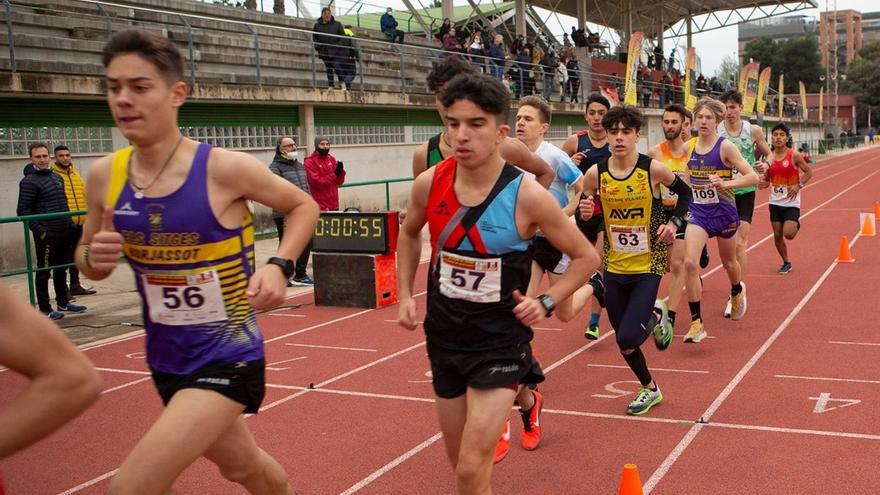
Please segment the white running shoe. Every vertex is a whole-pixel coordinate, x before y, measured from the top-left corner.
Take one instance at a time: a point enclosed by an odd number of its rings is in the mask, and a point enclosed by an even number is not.
[[[744,282],[741,282],[742,292],[736,296],[731,298],[731,313],[730,318],[733,320],[739,320],[745,315],[747,308],[746,287]]]
[[[729,318],[731,317],[731,313],[732,305],[731,298],[729,295],[723,315],[724,318]]]

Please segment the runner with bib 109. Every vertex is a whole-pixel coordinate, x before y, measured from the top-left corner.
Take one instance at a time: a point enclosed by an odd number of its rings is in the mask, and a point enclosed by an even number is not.
[[[594,211],[593,195],[599,194],[605,227],[603,255],[605,290],[605,307],[616,334],[617,344],[624,359],[638,379],[642,388],[627,408],[628,414],[641,415],[662,401],[663,397],[647,366],[641,345],[656,325],[652,316],[661,278],[666,272],[668,244],[672,243],[676,232],[683,223],[691,197],[691,189],[664,164],[638,152],[636,147],[643,119],[641,112],[633,106],[619,106],[608,111],[601,122],[608,133],[612,154],[610,158],[589,169],[585,174],[583,191],[588,197],[580,201],[579,210],[584,219],[592,218]],[[668,220],[663,210],[659,187],[661,183],[679,196]],[[664,307],[660,334],[654,333],[655,343],[661,351],[668,346],[671,336],[662,333],[667,327],[667,315]]]
[[[598,264],[598,254],[567,218],[549,192],[502,158],[499,148],[508,135],[509,91],[498,81],[485,75],[459,75],[450,81],[443,94],[447,131],[454,155],[415,177],[407,216],[401,228],[398,245],[399,325],[414,331],[418,324],[417,307],[413,295],[413,284],[422,248],[421,231],[427,222],[431,234],[432,260],[428,278],[428,295],[424,326],[438,416],[450,463],[455,472],[458,494],[491,494],[490,482],[495,448],[520,386],[542,380],[534,372],[530,343],[533,337],[532,326],[552,314],[556,301],[563,301],[582,285]],[[568,271],[539,298],[525,296],[531,272],[530,241],[539,228],[551,243],[572,259]]]
[[[685,252],[686,287],[691,315],[691,326],[683,341],[697,343],[706,337],[701,314],[702,287],[699,272],[700,253],[709,238],[716,237],[718,249],[731,286],[732,319],[737,320],[745,315],[747,304],[745,290],[742,284],[742,271],[736,256],[736,233],[740,223],[735,203],[733,189],[756,185],[758,177],[751,165],[744,159],[736,145],[718,134],[717,127],[724,117],[725,109],[723,103],[705,96],[697,102],[694,111],[694,118],[699,137],[691,140],[688,173],[694,197],[690,207],[688,224],[685,235]],[[732,172],[735,168],[742,176],[733,180]]]
[[[765,161],[770,155],[770,148],[764,137],[761,126],[752,125],[747,119],[742,119],[743,101],[742,94],[736,91],[727,91],[719,99],[725,106],[724,120],[718,127],[719,134],[737,146],[742,155],[759,176],[763,176],[769,166]],[[736,256],[744,277],[746,272],[748,240],[755,205],[756,191],[756,186],[736,187],[734,193],[735,203],[740,222],[736,235]],[[726,319],[731,316],[732,297],[727,303],[723,314]],[[734,168],[732,178],[737,179],[741,175]],[[757,160],[756,155],[756,149],[761,155],[764,160]]]

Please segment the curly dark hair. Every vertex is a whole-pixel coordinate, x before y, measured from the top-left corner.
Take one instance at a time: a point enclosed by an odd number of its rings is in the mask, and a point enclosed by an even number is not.
[[[462,58],[458,57],[447,57],[442,61],[434,65],[426,80],[430,91],[435,94],[440,92],[444,86],[456,76],[460,74],[468,74],[473,75],[477,74],[476,69]]]
[[[462,100],[470,101],[488,113],[496,116],[496,122],[505,123],[509,117],[510,105],[510,97],[509,90],[498,80],[490,76],[477,74],[460,74],[452,79],[447,85],[442,97],[442,103],[445,107],[449,107],[457,101]]]
[[[607,131],[619,125],[626,129],[631,129],[639,132],[643,121],[643,115],[636,107],[628,105],[622,105],[610,109],[604,116],[602,120],[602,125]]]

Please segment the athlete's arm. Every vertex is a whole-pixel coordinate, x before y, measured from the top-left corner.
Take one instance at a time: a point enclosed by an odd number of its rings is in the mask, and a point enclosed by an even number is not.
[[[578,136],[577,134],[572,134],[574,135],[569,136],[563,144],[561,148],[567,155],[571,157],[573,155],[577,152]]]
[[[651,164],[651,176],[657,182],[651,186],[655,187],[656,183],[662,184],[677,195],[677,200],[671,216],[683,220],[688,210],[689,205],[692,199],[692,192],[690,187],[667,167],[661,162],[654,160]],[[670,218],[668,222],[660,227],[658,231],[658,241],[666,243],[670,243],[673,241],[678,228],[674,221]]]
[[[550,186],[554,179],[555,175],[553,169],[542,159],[537,155],[530,151],[526,145],[516,138],[507,137],[502,142],[499,149],[502,158],[506,161],[516,165],[522,169],[535,175],[538,183],[546,189]]]
[[[659,144],[653,146],[648,150],[647,155],[653,159],[653,160],[662,161],[662,158]]]
[[[718,189],[729,189],[753,186],[758,183],[758,177],[756,172],[744,158],[737,147],[730,140],[724,140],[721,146],[720,155],[722,160],[728,167],[736,169],[742,176],[736,179],[728,180],[722,180],[716,175],[711,175],[710,180],[711,184]]]
[[[771,149],[764,136],[763,129],[759,126],[751,125],[751,134],[753,142],[756,148],[762,155],[760,162],[756,161],[756,167],[759,173],[764,173],[768,167],[767,160],[771,155]]]
[[[100,393],[101,379],[92,365],[49,320],[4,286],[0,285],[0,305],[4,308],[0,315],[0,364],[27,378],[30,382],[0,410],[0,460],[36,442],[78,415],[97,399]]]
[[[792,153],[792,158],[795,166],[801,170],[802,174],[798,184],[790,189],[788,196],[791,199],[795,198],[797,194],[806,184],[812,178],[812,169],[806,162],[801,154],[796,151]]]
[[[412,168],[413,178],[417,177],[427,169],[427,163],[428,143],[423,143],[418,146],[413,155],[412,160]]]
[[[591,167],[584,175],[582,183],[582,195],[578,207],[581,219],[585,221],[590,219],[593,215],[594,206],[593,197],[596,193],[598,188],[598,167]]]
[[[241,198],[258,202],[285,214],[285,224],[284,235],[275,256],[295,260],[312,238],[319,213],[319,208],[310,195],[284,179],[271,173],[261,162],[248,154],[220,149],[215,149],[212,153],[209,180],[215,182],[229,202],[211,200],[212,206],[230,204]],[[279,266],[271,264],[266,264],[259,267],[249,281],[246,294],[252,307],[257,310],[271,309],[281,304],[286,293],[286,280]],[[209,184],[209,191],[214,192]]]
[[[517,227],[521,237],[525,238],[538,227],[553,245],[571,258],[571,265],[545,294],[549,296],[556,302],[561,302],[567,299],[579,288],[585,284],[588,278],[596,269],[599,263],[599,256],[595,249],[574,225],[561,211],[552,196],[530,181],[523,181],[519,193],[516,210]],[[537,299],[517,296],[517,305],[514,310],[515,315],[526,325],[532,325],[545,318],[545,310]]]
[[[90,167],[88,175],[88,186],[86,190],[86,201],[88,213],[83,229],[83,234],[76,249],[74,259],[79,270],[84,276],[92,280],[103,280],[115,269],[122,254],[123,236],[115,231],[113,224],[113,206],[106,204],[107,189],[109,185],[112,160],[112,155],[101,158]]]
[[[434,170],[430,170],[417,176],[413,184],[406,217],[400,228],[398,239],[398,254],[397,265],[399,306],[398,311],[398,324],[406,329],[413,330],[417,327],[417,307],[412,295],[414,281],[420,258],[422,244],[421,232],[427,220],[426,213],[427,202],[434,174]]]
[[[581,178],[569,186],[570,194],[568,203],[562,210],[566,217],[572,217],[579,206],[580,197],[583,190],[583,179]]]

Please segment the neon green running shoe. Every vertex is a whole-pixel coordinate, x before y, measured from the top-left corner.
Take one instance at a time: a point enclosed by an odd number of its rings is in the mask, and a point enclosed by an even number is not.
[[[584,337],[589,340],[597,340],[600,335],[599,325],[598,324],[594,325],[588,325],[584,332]]]
[[[653,391],[647,387],[642,387],[638,393],[635,399],[631,402],[627,408],[627,413],[631,415],[641,415],[646,413],[655,405],[659,404],[664,399],[659,387]]]
[[[662,299],[656,299],[654,307],[655,315],[658,315],[657,323],[653,329],[653,336],[656,347],[661,351],[667,349],[674,335],[674,331],[673,327],[669,321],[668,314],[668,307]]]

